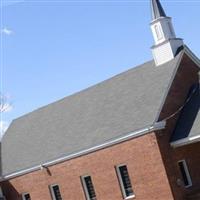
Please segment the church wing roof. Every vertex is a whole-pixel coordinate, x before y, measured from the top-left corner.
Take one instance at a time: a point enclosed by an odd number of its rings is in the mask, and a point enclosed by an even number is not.
[[[87,149],[114,139],[131,132],[142,129],[153,124],[160,110],[160,106],[165,97],[165,92],[168,89],[170,81],[182,55],[182,51],[173,60],[158,67],[155,66],[154,61],[148,62],[140,66],[131,69],[112,78],[102,82],[94,86],[32,112],[13,121],[2,140],[2,174],[5,175],[36,166],[49,161]]]
[[[200,85],[196,85],[194,89],[195,93],[191,93],[191,98],[184,108],[180,116],[175,130],[173,136],[172,134],[171,143],[172,145],[179,146],[196,141],[200,141]]]

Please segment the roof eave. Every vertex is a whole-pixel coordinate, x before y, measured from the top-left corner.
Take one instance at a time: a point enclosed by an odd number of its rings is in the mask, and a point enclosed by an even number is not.
[[[34,171],[41,170],[50,166],[58,164],[66,161],[72,159],[95,152],[96,151],[121,143],[129,140],[146,134],[151,132],[164,129],[166,125],[166,123],[165,121],[155,122],[154,124],[143,129],[142,129],[126,134],[125,135],[109,141],[104,143],[87,149],[71,154],[68,155],[51,161],[43,163],[40,164],[29,168],[14,172],[13,173],[4,175],[0,177],[0,182],[1,182],[20,176],[30,173]]]
[[[190,58],[200,69],[200,60],[190,49],[187,45],[184,45],[184,51],[189,58],[190,56]]]
[[[169,144],[174,148],[176,148],[184,146],[195,143],[200,142],[200,133],[199,135],[192,137],[188,137],[174,141]]]
[[[168,94],[175,77],[175,76],[177,73],[177,71],[180,65],[184,54],[186,54],[197,66],[198,67],[200,68],[200,59],[191,51],[187,45],[183,45],[183,49],[180,53],[180,56],[173,74],[167,89],[165,92],[165,94],[159,110],[157,117],[156,116],[155,122],[158,121],[158,120],[160,116],[161,111],[163,107]]]
[[[167,88],[164,93],[163,99],[159,108],[157,115],[155,119],[155,122],[158,122],[159,120],[160,115],[164,105],[169,92],[172,85],[175,77],[177,73],[179,67],[181,63],[183,56],[185,52],[185,46],[184,46],[182,51],[179,52],[180,55],[179,56],[178,60],[176,64],[176,66],[173,73],[168,85]]]

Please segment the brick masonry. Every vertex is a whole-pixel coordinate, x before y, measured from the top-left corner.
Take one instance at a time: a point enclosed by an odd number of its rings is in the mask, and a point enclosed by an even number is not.
[[[45,169],[18,177],[3,183],[3,188],[4,192],[7,196],[7,200],[20,200],[21,198],[20,194],[24,192],[29,192],[31,196],[32,200],[51,200],[51,198],[48,185],[55,184],[59,184],[63,199],[74,200],[84,200],[85,198],[80,179],[80,175],[91,175],[97,195],[97,199],[106,200],[121,200],[123,199],[115,169],[115,166],[121,164],[127,164],[133,188],[136,195],[136,199],[141,200],[153,199],[156,200],[168,200],[173,199],[171,191],[160,153],[155,134],[151,133],[141,137],[92,153],[85,156],[70,160],[56,165],[49,168],[49,174]]]
[[[136,195],[135,199],[140,200],[183,200],[187,198],[188,194],[193,194],[200,189],[200,172],[199,168],[200,158],[200,143],[192,144],[184,147],[180,147],[175,149],[171,147],[169,142],[177,121],[178,115],[167,121],[167,126],[165,130],[152,133],[115,145],[105,149],[49,167],[48,171],[44,169],[27,174],[1,183],[5,194],[8,200],[20,200],[23,192],[29,192],[31,196],[32,200],[51,200],[51,197],[48,186],[52,184],[59,184],[63,199],[70,200],[84,200],[85,198],[80,179],[80,175],[91,175],[97,196],[97,199],[104,200],[121,200],[123,199],[116,173],[115,166],[121,164],[127,164],[134,191]],[[192,84],[198,82],[198,77],[197,73],[199,69],[185,54],[166,99],[159,119],[161,120],[173,113],[183,104],[190,88]],[[177,184],[177,180],[182,178],[178,166],[177,162],[182,159],[186,160],[192,178],[193,186],[187,189]]]
[[[200,160],[200,143],[192,144],[183,147],[175,148],[175,149],[171,147],[169,142],[175,128],[177,120],[180,115],[177,115],[171,119],[167,121],[167,127],[165,130],[158,132],[157,137],[159,146],[160,146],[161,153],[165,166],[168,176],[172,191],[173,191],[174,199],[179,200],[187,199],[187,195],[196,191],[200,190],[200,172],[199,168]],[[172,84],[169,92],[166,99],[165,103],[161,112],[160,119],[161,120],[175,112],[179,107],[183,105],[186,99],[191,86],[199,81],[198,74],[199,69],[191,60],[187,55],[184,55],[179,68]],[[192,188],[186,188],[182,186],[177,186],[177,180],[182,178],[178,166],[178,161],[184,159],[185,159],[188,165],[189,171],[191,175],[193,184]]]

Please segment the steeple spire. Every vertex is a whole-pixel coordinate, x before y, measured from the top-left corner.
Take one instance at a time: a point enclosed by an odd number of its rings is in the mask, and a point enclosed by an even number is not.
[[[153,20],[157,19],[161,17],[166,17],[165,11],[164,10],[159,0],[151,0],[152,17],[152,21]]]
[[[155,42],[155,44],[152,48],[153,55],[155,62],[157,66],[165,63],[173,59],[176,55],[177,54],[177,50],[183,45],[183,40],[179,38],[176,38],[176,37],[172,22],[170,17],[167,17],[163,8],[159,0],[150,0],[151,2],[151,7],[152,17],[151,28]]]

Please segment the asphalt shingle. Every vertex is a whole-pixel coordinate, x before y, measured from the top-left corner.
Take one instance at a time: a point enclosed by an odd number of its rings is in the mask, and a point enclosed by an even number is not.
[[[182,55],[182,51],[173,60],[159,67],[155,66],[154,61],[148,62],[142,65],[131,69],[112,78],[102,82],[94,86],[39,109],[26,115],[14,120],[4,136],[2,140],[2,174],[6,175],[41,164],[48,161],[80,151],[119,137],[125,134],[144,128],[153,124],[157,116],[166,91],[169,85],[170,81]]]

